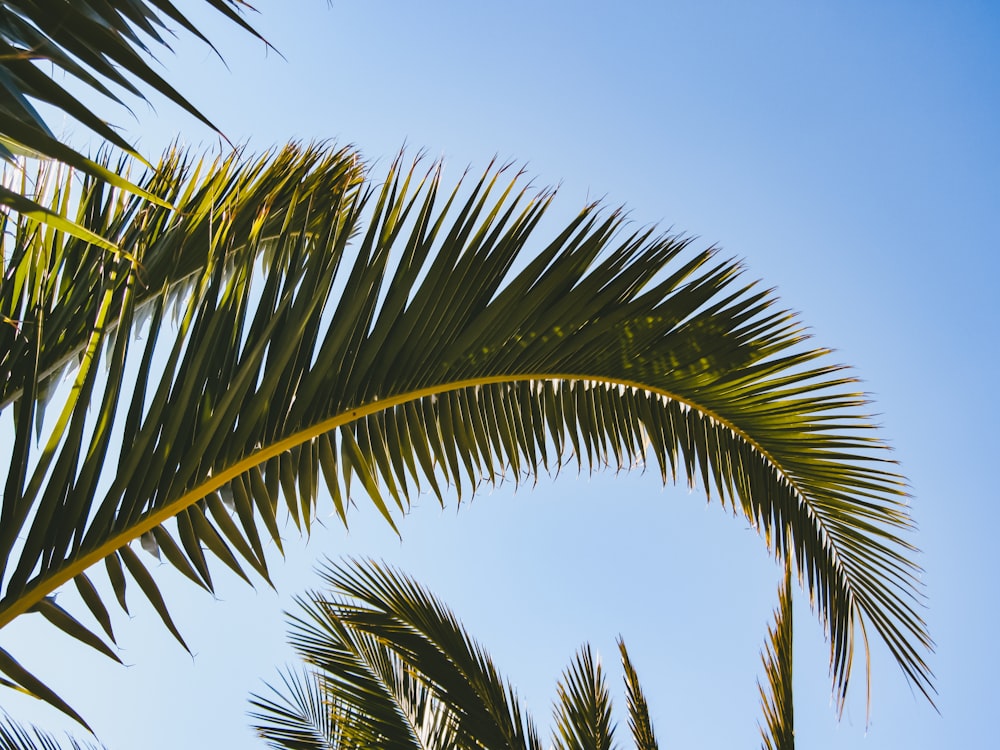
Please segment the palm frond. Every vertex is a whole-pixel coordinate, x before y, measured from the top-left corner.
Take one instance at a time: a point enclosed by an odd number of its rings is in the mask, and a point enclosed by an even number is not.
[[[774,613],[774,625],[768,628],[769,639],[762,659],[767,680],[767,688],[758,683],[766,726],[761,728],[763,750],[794,750],[794,712],[792,683],[793,673],[793,641],[792,582],[792,564],[786,561],[784,578],[778,592],[779,604]]]
[[[301,612],[291,620],[290,642],[310,669],[304,683],[286,684],[293,694],[265,704],[255,698],[254,706],[267,709],[255,715],[261,735],[276,741],[276,747],[296,747],[297,738],[311,733],[320,720],[311,718],[317,695],[321,696],[327,724],[320,733],[340,747],[369,747],[434,750],[441,748],[539,748],[533,728],[525,725],[515,695],[498,674],[486,653],[466,634],[451,612],[418,584],[394,570],[371,561],[354,561],[327,568],[321,573],[330,593],[314,593],[298,601]]]
[[[352,561],[322,569],[321,578],[337,599],[314,598],[310,622],[322,622],[326,632],[302,626],[304,620],[297,620],[290,641],[303,658],[320,668],[339,699],[367,712],[366,698],[373,690],[364,686],[370,675],[377,675],[377,681],[418,742],[416,747],[486,747],[533,748],[534,728],[526,725],[516,696],[482,648],[472,640],[450,610],[416,582],[393,569],[373,561]],[[350,638],[353,661],[361,654],[366,675],[361,682],[341,661],[324,650],[336,642],[339,646]],[[338,629],[340,641],[331,635]]]
[[[299,613],[291,618],[290,642],[306,665],[304,672],[282,674],[283,688],[272,688],[272,697],[252,696],[257,732],[276,748],[307,750],[314,748],[419,748],[423,750],[541,748],[534,722],[523,711],[510,683],[501,677],[485,650],[467,634],[451,610],[406,574],[372,560],[346,560],[321,570],[325,589],[298,600]],[[609,750],[614,740],[610,698],[601,667],[589,646],[583,646],[557,686],[558,698],[555,708],[554,747]],[[657,747],[644,695],[623,643],[619,640],[628,692],[630,725],[637,750],[653,750]]]
[[[150,66],[155,48],[171,52],[171,25],[180,27],[212,47],[211,43],[176,5],[165,0],[106,0],[98,4],[56,0],[3,0],[0,4],[0,150],[0,161],[14,162],[19,157],[54,159],[122,189],[135,191],[152,200],[154,196],[116,172],[80,153],[55,136],[34,104],[42,103],[74,118],[106,142],[140,159],[140,155],[112,126],[82,102],[78,95],[56,81],[70,76],[80,87],[123,105],[116,90],[144,99],[146,90],[157,92],[212,128],[210,120]],[[0,189],[0,204],[23,213],[34,213],[44,224],[59,219],[25,192],[4,187]],[[260,38],[241,13],[250,7],[244,0],[204,0],[209,5],[246,32]],[[81,225],[62,222],[58,228],[93,243]]]
[[[120,253],[98,250],[21,215],[5,229],[3,308],[2,402],[13,418],[15,437],[0,516],[0,625],[29,611],[62,585],[74,581],[89,612],[110,638],[108,610],[90,577],[103,560],[108,582],[122,606],[131,580],[174,630],[169,611],[133,543],[164,558],[199,585],[211,589],[211,557],[245,576],[267,574],[266,541],[282,547],[279,506],[303,529],[309,528],[322,480],[340,516],[362,494],[394,525],[416,491],[468,495],[483,482],[520,481],[572,461],[590,469],[656,460],[663,482],[682,476],[748,517],[777,555],[790,548],[831,638],[832,669],[838,697],[847,689],[855,624],[869,622],[919,689],[929,696],[932,677],[923,658],[931,644],[922,620],[903,480],[893,471],[848,375],[821,350],[804,348],[801,325],[766,292],[742,280],[740,264],[689,249],[687,239],[627,229],[620,214],[589,206],[549,240],[534,239],[552,195],[527,193],[497,170],[443,193],[437,169],[422,177],[395,164],[379,187],[364,182],[349,153],[292,147],[269,159],[204,166],[187,180],[179,168],[152,174],[145,184],[179,209],[116,192],[98,180],[87,181],[80,221],[119,238]],[[74,377],[68,397],[35,444],[41,406],[62,366]]]
[[[583,647],[577,654],[573,663],[565,672],[557,687],[558,699],[554,711],[556,725],[554,743],[555,750],[609,750],[613,747],[614,727],[611,718],[611,701],[602,670],[588,645]]]
[[[622,661],[628,706],[629,726],[637,750],[658,750],[658,743],[653,728],[647,701],[623,640],[619,638],[618,643]]]
[[[208,161],[173,148],[166,152],[156,168],[138,179],[143,191],[158,196],[156,204],[118,190],[103,181],[45,164],[40,165],[32,186],[50,201],[53,214],[85,227],[95,236],[107,237],[132,252],[101,249],[30,217],[0,214],[0,255],[5,263],[0,309],[8,324],[0,329],[0,410],[17,400],[34,377],[42,391],[32,399],[43,403],[58,375],[83,355],[105,291],[119,312],[132,274],[137,325],[145,321],[160,298],[168,305],[190,290],[196,280],[210,265],[226,261],[228,235],[234,231],[245,241],[250,237],[265,243],[278,235],[286,222],[288,205],[330,193],[362,178],[355,153],[348,151],[292,148],[244,161],[238,152]],[[128,162],[105,163],[106,169],[127,174]],[[31,342],[38,342],[38,372],[33,374]],[[119,326],[120,312],[107,321],[113,331]]]
[[[129,144],[110,126],[91,111],[79,98],[56,82],[57,75],[67,74],[84,86],[116,103],[122,103],[109,85],[142,98],[142,84],[169,99],[212,128],[208,119],[150,66],[154,46],[172,53],[169,24],[175,24],[212,47],[211,43],[183,12],[165,0],[111,0],[95,5],[83,5],[66,0],[52,0],[42,3],[31,0],[2,0],[0,18],[0,85],[5,91],[5,105],[0,111],[0,136],[6,149],[0,155],[9,159],[14,149],[61,160],[88,172],[86,167],[67,154],[30,101],[43,102],[73,117],[108,142],[134,154]],[[259,34],[246,22],[241,11],[250,7],[244,0],[203,0],[237,26],[260,39]],[[51,74],[40,63],[50,65]]]
[[[317,669],[316,678],[330,697],[330,707],[336,709],[336,724],[341,735],[349,743],[362,747],[379,747],[415,750],[437,746],[449,747],[458,746],[454,724],[431,690],[407,665],[385,640],[359,632],[338,621],[326,602],[317,602],[318,610],[310,610],[307,604],[300,602],[311,622],[301,624],[292,641],[304,659]]]
[[[280,750],[348,750],[362,745],[352,744],[340,731],[340,724],[336,718],[340,711],[322,681],[314,671],[302,670],[295,673],[290,672],[281,675],[284,690],[270,686],[271,696],[254,695],[251,700],[252,710],[250,717],[255,721],[254,728],[258,735],[267,742],[268,746]]]
[[[56,736],[33,725],[26,726],[17,722],[4,712],[0,711],[0,749],[5,750],[63,750],[67,747],[71,750],[106,750],[103,745],[99,745],[86,741],[82,741],[70,736],[65,737],[65,742]]]

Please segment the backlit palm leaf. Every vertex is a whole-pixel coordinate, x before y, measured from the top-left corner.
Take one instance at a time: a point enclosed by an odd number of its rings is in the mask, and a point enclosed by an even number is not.
[[[629,721],[629,725],[637,750],[658,750],[658,742],[654,732],[647,702],[623,640],[619,639],[618,643],[622,661],[627,694]]]
[[[547,240],[535,235],[551,196],[530,195],[492,171],[473,184],[443,193],[436,171],[422,179],[394,165],[380,187],[364,181],[349,154],[291,147],[271,159],[206,166],[185,180],[178,159],[143,183],[178,207],[175,211],[89,180],[82,191],[80,222],[113,237],[126,252],[101,251],[24,217],[10,218],[4,236],[2,393],[16,430],[0,519],[1,625],[46,605],[52,592],[72,580],[95,622],[112,638],[110,616],[90,568],[100,562],[122,607],[129,582],[146,595],[175,634],[168,610],[133,543],[169,561],[196,583],[211,589],[210,557],[243,574],[266,574],[266,539],[281,547],[280,504],[301,528],[309,528],[321,480],[340,516],[362,494],[393,524],[416,491],[470,493],[482,482],[521,481],[571,461],[589,468],[655,461],[665,482],[680,475],[746,515],[775,551],[790,549],[830,636],[838,700],[848,684],[855,625],[867,623],[883,639],[909,678],[925,693],[931,690],[911,547],[901,538],[910,525],[901,478],[893,473],[849,378],[819,350],[805,349],[800,325],[767,292],[741,279],[741,268],[710,251],[686,252],[687,241],[649,231],[627,232],[620,215],[588,207]],[[73,384],[36,446],[33,435],[51,374],[68,365]],[[96,637],[76,620],[58,616],[60,627],[85,641]],[[74,204],[64,190],[55,208]]]

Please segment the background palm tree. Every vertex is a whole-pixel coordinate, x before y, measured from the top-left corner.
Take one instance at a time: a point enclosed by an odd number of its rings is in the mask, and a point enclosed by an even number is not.
[[[406,575],[373,561],[351,561],[324,569],[320,574],[329,591],[299,599],[300,613],[293,617],[290,639],[308,669],[282,675],[283,688],[272,688],[270,697],[253,696],[253,717],[258,734],[277,750],[339,749],[370,747],[430,750],[449,748],[539,750],[543,747],[534,721],[522,706],[511,683],[502,677],[484,648],[469,636],[452,612],[433,595]],[[616,744],[610,696],[600,662],[587,644],[580,649],[557,685],[552,746],[560,750],[608,750]],[[658,746],[644,695],[622,639],[618,639],[628,702],[629,727],[636,750],[655,750]]]
[[[299,612],[291,618],[290,639],[303,662],[303,670],[281,674],[281,686],[270,686],[270,695],[252,697],[254,728],[276,750],[343,750],[368,747],[431,750],[450,748],[542,748],[536,726],[508,680],[502,678],[485,649],[468,635],[453,613],[431,593],[405,574],[372,560],[349,560],[320,570],[325,589],[298,600]],[[553,748],[605,750],[615,746],[611,701],[599,661],[587,644],[579,650],[557,686]],[[761,687],[767,729],[762,728],[764,750],[794,750],[794,717],[791,703],[790,571],[780,591],[781,602],[765,660],[769,688]],[[646,699],[622,638],[618,642],[625,682],[630,735],[637,750],[656,750],[658,745]]]
[[[270,696],[252,696],[254,728],[276,750],[347,750],[374,747],[431,750],[492,747],[541,749],[535,724],[521,706],[515,690],[499,674],[486,651],[469,636],[452,612],[428,591],[407,576],[373,561],[348,561],[320,572],[330,591],[300,599],[301,613],[294,619],[291,636],[304,663],[302,671],[282,673],[280,687],[270,687]],[[599,661],[585,644],[558,683],[553,748],[608,749],[615,746],[610,697]],[[760,688],[767,728],[762,730],[765,750],[794,750],[791,668],[790,571],[787,567],[765,664],[770,689]],[[618,640],[626,690],[629,729],[636,750],[656,750],[658,745],[646,699],[622,638]],[[59,749],[90,750],[96,746],[69,736],[68,744],[36,727],[25,727],[6,717],[0,723],[0,745],[7,750]]]

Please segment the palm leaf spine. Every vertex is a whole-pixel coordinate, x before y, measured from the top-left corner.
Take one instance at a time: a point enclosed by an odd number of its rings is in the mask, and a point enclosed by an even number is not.
[[[632,388],[653,393],[698,409],[745,439],[764,455],[768,455],[738,428],[725,422],[719,417],[678,396],[630,381],[566,374],[495,376],[430,387],[372,402],[326,420],[299,433],[294,434],[254,453],[137,522],[76,562],[35,586],[26,588],[14,603],[0,603],[0,629],[57,589],[112,553],[163,524],[194,504],[256,467],[261,466],[269,460],[340,427],[393,407],[419,401],[427,397],[439,397],[451,392],[497,383],[553,381],[585,381]]]

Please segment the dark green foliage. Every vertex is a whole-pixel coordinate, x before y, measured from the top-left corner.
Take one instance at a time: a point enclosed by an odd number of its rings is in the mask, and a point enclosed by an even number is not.
[[[103,0],[97,3],[72,0],[1,0],[0,5],[0,161],[14,162],[18,156],[54,159],[112,184],[150,196],[121,173],[84,155],[55,135],[34,105],[41,102],[74,118],[107,142],[139,158],[129,142],[78,97],[81,89],[102,95],[113,102],[124,104],[118,92],[143,99],[149,90],[161,94],[209,126],[209,120],[150,65],[156,49],[171,51],[172,26],[180,28],[212,46],[195,25],[170,0]],[[31,197],[29,190],[0,185],[0,204],[94,242],[97,238]],[[202,0],[245,31],[259,37],[240,12],[250,6],[242,0]],[[68,76],[75,85],[63,85]]]
[[[497,171],[443,194],[436,169],[423,178],[396,165],[375,188],[348,151],[290,147],[271,157],[205,165],[173,153],[143,182],[178,208],[116,191],[97,179],[85,183],[76,217],[130,252],[105,251],[22,216],[5,219],[0,337],[0,405],[14,416],[15,436],[0,518],[0,563],[6,566],[0,625],[20,615],[103,559],[112,588],[123,605],[126,585],[148,597],[171,628],[167,606],[131,544],[137,542],[210,590],[212,557],[244,575],[267,575],[263,539],[280,546],[281,507],[305,531],[322,485],[340,515],[363,495],[394,525],[416,489],[467,494],[484,482],[522,481],[571,462],[588,469],[656,464],[664,482],[682,477],[747,517],[777,554],[788,548],[829,632],[838,702],[847,686],[855,626],[863,617],[921,691],[931,691],[924,655],[930,643],[917,610],[918,584],[905,535],[910,525],[903,484],[863,411],[864,399],[824,350],[806,348],[800,325],[769,293],[742,279],[739,265],[676,237],[628,231],[619,215],[588,207],[551,238],[534,236],[551,196],[520,192]],[[75,386],[32,448],[55,377],[65,369]],[[91,595],[85,602],[106,634],[106,607]]]

